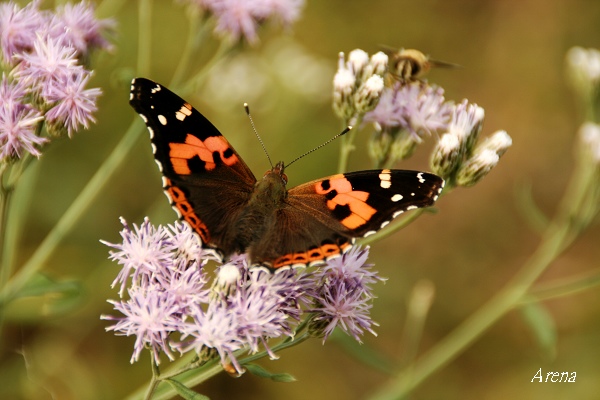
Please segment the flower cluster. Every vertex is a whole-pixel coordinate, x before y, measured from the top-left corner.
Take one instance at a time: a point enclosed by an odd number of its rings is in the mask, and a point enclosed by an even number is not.
[[[374,124],[375,132],[370,142],[370,153],[374,160],[400,160],[411,156],[417,145],[422,142],[423,137],[436,133],[445,128],[451,115],[452,104],[445,101],[443,88],[417,81],[412,82],[396,81],[390,87],[386,87],[382,93],[376,108],[366,114],[364,118],[365,122]]]
[[[388,57],[384,52],[378,52],[370,57],[365,51],[358,49],[351,51],[347,61],[343,52],[339,52],[338,68],[333,81],[333,108],[336,114],[350,125],[354,125],[364,114],[376,106],[384,87],[383,76],[387,69]]]
[[[314,272],[303,269],[285,269],[272,273],[262,267],[250,266],[246,255],[233,256],[227,263],[218,266],[211,283],[206,265],[209,260],[218,261],[213,253],[203,249],[196,234],[185,224],[153,227],[147,218],[141,225],[130,227],[123,219],[122,244],[103,243],[111,247],[110,257],[123,267],[112,285],[119,287],[120,301],[108,300],[122,316],[101,316],[116,323],[106,329],[113,330],[116,334],[136,337],[131,362],[137,361],[143,348],[149,348],[157,365],[162,352],[172,361],[174,349],[182,353],[194,350],[203,361],[219,356],[224,367],[231,363],[238,373],[244,372],[234,353],[241,349],[254,353],[262,346],[272,359],[277,357],[267,344],[270,338],[293,337],[299,333],[295,330],[304,316],[312,321],[309,331],[312,335],[327,338],[337,326],[358,340],[366,331],[374,333],[369,313],[373,297],[371,285],[381,280],[366,262],[368,249],[353,248],[343,256],[329,260],[321,270]]]
[[[478,144],[478,139],[481,131],[485,113],[483,109],[475,104],[469,104],[466,99],[462,102],[453,106],[452,117],[445,129],[433,151],[431,161],[431,167],[433,172],[439,175],[452,184],[463,186],[472,186],[489,173],[492,168],[497,165],[499,159],[512,144],[512,138],[504,131],[498,131]]]
[[[403,79],[397,75],[398,65],[388,66],[388,56],[380,52],[369,58],[366,52],[358,49],[351,51],[348,62],[344,61],[343,53],[340,54],[339,67],[333,81],[333,107],[339,117],[347,121],[352,118],[374,126],[374,132],[369,143],[369,153],[376,166],[389,168],[397,161],[410,157],[425,137],[435,136],[439,139],[432,155],[431,164],[433,171],[445,179],[449,185],[472,186],[491,170],[512,143],[510,136],[504,131],[498,131],[480,144],[477,143],[484,119],[484,109],[465,100],[458,104],[445,99],[443,89],[426,81],[416,79]],[[377,85],[367,85],[370,79],[377,79]],[[397,59],[393,59],[391,64],[398,64]],[[403,74],[412,76],[409,70]],[[416,53],[423,54],[415,50],[410,50]],[[439,63],[448,66],[453,64]],[[376,89],[365,90],[371,87]]]
[[[60,6],[55,11],[39,10],[39,1],[34,1],[22,8],[12,1],[0,5],[0,59],[3,70],[9,73],[2,73],[0,97],[0,160],[19,159],[25,153],[40,156],[39,146],[49,140],[41,135],[41,126],[44,121],[49,134],[58,135],[66,132],[69,136],[82,126],[86,128],[95,120],[92,114],[96,111],[96,101],[101,92],[98,88],[86,89],[92,73],[82,65],[94,49],[110,49],[110,45],[104,36],[113,26],[112,20],[96,20],[91,5],[85,2]]]
[[[182,0],[182,2],[187,3],[192,7],[216,18],[215,33],[234,41],[244,38],[251,44],[258,42],[257,28],[269,20],[277,20],[287,27],[297,20],[300,15],[300,11],[304,4],[304,0]]]

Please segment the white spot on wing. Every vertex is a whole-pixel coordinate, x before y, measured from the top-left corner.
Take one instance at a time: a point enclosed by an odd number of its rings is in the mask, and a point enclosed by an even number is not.
[[[387,226],[390,222],[391,221],[385,221],[381,224],[380,228],[382,229]]]
[[[191,115],[192,111],[186,106],[190,106],[186,103],[181,107],[179,111],[177,111],[175,115],[178,120],[183,121],[187,116]]]
[[[155,138],[154,137],[154,132],[152,128],[150,127],[148,127],[149,134],[151,139]]]
[[[392,196],[391,199],[393,202],[397,202],[403,199],[403,196],[400,194],[396,194]]]
[[[143,121],[146,123],[148,122],[148,120],[146,116],[142,114],[139,114]]]
[[[392,215],[392,218],[396,219],[394,218],[396,218],[403,213],[405,212],[402,210],[400,210],[396,212]]]
[[[162,125],[166,125],[167,124],[167,120],[165,116],[161,115],[158,115],[157,117],[159,121]]]
[[[424,183],[425,182],[425,178],[423,178],[423,174],[424,173],[421,172],[417,173],[417,177],[420,183]]]
[[[367,237],[372,235],[376,233],[376,231],[372,230],[373,231],[369,231],[364,234],[363,237]]]
[[[163,172],[163,167],[161,163],[159,162],[161,161],[155,160],[156,163],[160,172]]]
[[[160,91],[161,90],[161,86],[157,84],[155,88],[151,89],[151,93],[153,93],[153,94]]]
[[[389,169],[385,169],[380,172],[379,176],[380,182],[380,186],[385,189],[389,189],[391,186],[391,176],[390,171]]]
[[[408,211],[410,210],[417,209],[418,207],[414,205],[410,205],[412,206],[408,206],[406,210]]]

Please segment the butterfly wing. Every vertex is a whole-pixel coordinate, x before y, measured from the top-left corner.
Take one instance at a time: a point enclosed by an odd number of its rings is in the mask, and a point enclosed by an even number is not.
[[[251,251],[253,258],[274,268],[279,268],[296,264],[314,264],[320,262],[330,256],[342,253],[350,247],[354,238],[369,236],[384,227],[393,219],[408,210],[431,206],[437,199],[444,185],[444,180],[435,175],[423,172],[403,170],[371,170],[336,175],[304,184],[290,190],[284,206],[279,212],[273,227],[269,232]]]
[[[226,255],[235,251],[229,238],[232,234],[231,230],[237,215],[247,202],[256,181],[250,169],[213,124],[184,100],[163,86],[145,78],[137,78],[132,81],[130,97],[130,104],[145,122],[150,133],[155,159],[163,175],[163,187],[173,207],[182,219],[189,223],[202,239],[203,245],[217,248]]]

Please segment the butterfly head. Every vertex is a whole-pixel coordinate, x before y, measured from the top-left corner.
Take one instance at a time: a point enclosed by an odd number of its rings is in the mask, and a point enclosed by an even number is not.
[[[272,169],[266,171],[263,177],[263,180],[272,180],[276,182],[278,181],[282,182],[284,186],[287,185],[288,180],[287,176],[284,172],[285,167],[283,161],[279,161]]]

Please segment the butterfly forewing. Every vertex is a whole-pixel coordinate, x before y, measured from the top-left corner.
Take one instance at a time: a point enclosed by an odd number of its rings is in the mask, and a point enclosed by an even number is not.
[[[161,85],[143,78],[137,78],[132,82],[130,103],[144,120],[150,133],[154,155],[164,177],[163,187],[177,213],[199,233],[204,245],[211,245],[230,253],[224,239],[235,224],[236,213],[245,205],[253,189],[256,179],[248,167],[214,125],[188,103]]]

